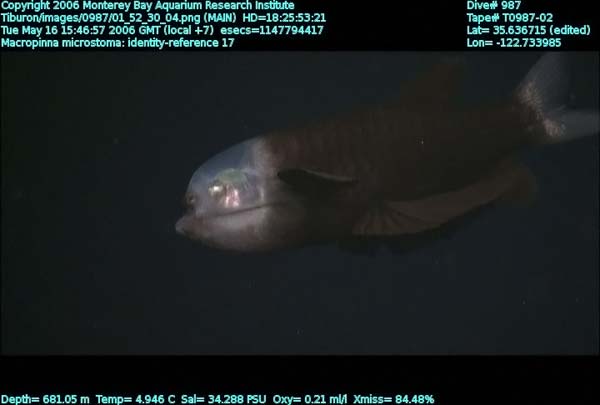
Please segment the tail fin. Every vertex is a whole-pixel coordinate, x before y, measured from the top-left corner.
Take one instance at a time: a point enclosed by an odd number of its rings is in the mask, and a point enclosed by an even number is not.
[[[518,86],[516,93],[519,102],[533,110],[543,128],[542,134],[535,140],[540,143],[549,144],[563,142],[598,133],[599,129],[599,112],[595,110],[573,110],[567,108],[569,84],[566,69],[565,54],[551,52],[541,57]]]

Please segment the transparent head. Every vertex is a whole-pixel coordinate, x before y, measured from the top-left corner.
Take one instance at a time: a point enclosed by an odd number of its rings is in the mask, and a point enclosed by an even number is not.
[[[238,211],[255,208],[263,203],[263,186],[261,176],[255,169],[252,147],[253,141],[249,140],[234,146],[214,156],[199,167],[192,176],[184,199],[184,203],[189,211],[197,217],[214,217]]]
[[[254,138],[233,146],[202,164],[194,173],[189,183],[184,199],[186,213],[177,221],[176,228],[177,232],[191,239],[199,240],[209,245],[229,250],[246,251],[262,250],[287,243],[292,239],[299,237],[299,227],[304,219],[304,208],[293,193],[278,179],[269,150],[260,138]]]

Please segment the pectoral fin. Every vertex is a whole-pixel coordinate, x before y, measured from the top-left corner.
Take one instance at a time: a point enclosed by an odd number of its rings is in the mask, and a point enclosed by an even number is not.
[[[332,191],[355,183],[355,179],[348,177],[299,168],[293,168],[291,169],[285,169],[278,172],[279,179],[298,191],[311,194]]]
[[[461,189],[446,193],[435,195],[418,200],[406,201],[383,201],[376,204],[355,224],[353,231],[354,235],[396,235],[416,233],[436,228],[469,212],[499,199],[505,199],[531,200],[535,189],[535,182],[533,176],[527,168],[511,163],[502,165],[479,181]]]

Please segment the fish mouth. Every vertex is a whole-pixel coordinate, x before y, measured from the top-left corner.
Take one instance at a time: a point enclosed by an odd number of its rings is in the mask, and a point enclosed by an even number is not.
[[[241,209],[235,211],[213,215],[196,217],[192,214],[185,215],[178,219],[175,225],[175,229],[178,234],[188,237],[193,237],[190,227],[193,228],[195,223],[199,225],[206,224],[214,224],[220,221],[237,217],[241,217],[261,210],[265,210],[273,206],[275,204],[264,204],[257,206]]]
[[[198,219],[205,221],[209,221],[219,219],[219,218],[230,217],[238,215],[242,215],[251,211],[254,211],[270,207],[275,204],[261,204],[263,205],[258,205],[242,209],[238,209],[234,211],[217,214],[208,216],[203,216]]]

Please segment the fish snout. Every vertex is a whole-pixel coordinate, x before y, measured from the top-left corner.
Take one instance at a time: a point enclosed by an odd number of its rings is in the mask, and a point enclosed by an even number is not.
[[[176,222],[175,227],[175,229],[177,233],[183,236],[189,236],[189,228],[187,225],[188,221],[187,221],[186,217],[182,217]]]

